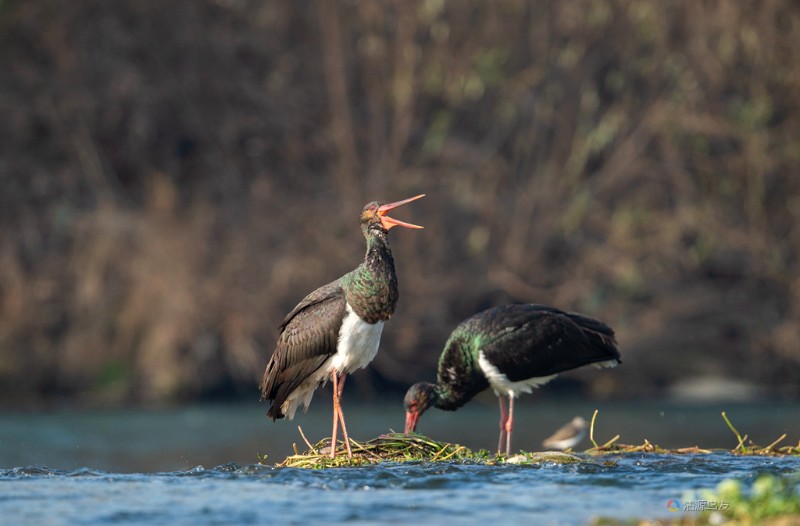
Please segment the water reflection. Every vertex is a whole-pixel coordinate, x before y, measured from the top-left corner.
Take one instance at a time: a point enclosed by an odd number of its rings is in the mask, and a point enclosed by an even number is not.
[[[83,467],[112,472],[158,472],[188,470],[197,466],[219,466],[232,462],[245,466],[256,463],[259,455],[267,454],[269,462],[277,462],[292,452],[293,442],[300,449],[306,448],[296,428],[300,424],[309,440],[316,441],[330,433],[330,408],[322,400],[292,422],[284,421],[273,422],[265,417],[266,405],[208,406],[164,410],[55,412],[31,414],[4,414],[0,420],[0,468],[36,466],[73,470]],[[515,429],[515,448],[541,450],[541,441],[555,429],[577,414],[589,419],[595,407],[601,409],[595,428],[595,439],[601,443],[620,433],[620,442],[640,444],[645,438],[664,447],[700,446],[710,448],[733,448],[737,443],[719,414],[724,409],[741,433],[747,433],[754,442],[767,445],[784,433],[788,434],[786,444],[800,440],[800,408],[791,404],[681,405],[653,402],[588,404],[569,401],[534,400],[530,397],[518,406],[519,429]],[[485,403],[473,403],[456,412],[430,411],[419,430],[437,440],[457,442],[474,449],[492,449],[496,446],[497,414],[495,402],[489,398]],[[348,426],[354,438],[365,440],[392,430],[403,430],[403,411],[399,404],[358,405],[350,402],[347,408]],[[590,447],[588,438],[576,448],[581,450]]]

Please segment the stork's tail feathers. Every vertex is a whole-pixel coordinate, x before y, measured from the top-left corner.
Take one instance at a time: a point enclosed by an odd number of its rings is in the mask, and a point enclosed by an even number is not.
[[[608,357],[608,361],[602,365],[612,367],[621,363],[620,355],[615,338],[614,331],[606,324],[596,319],[576,313],[569,313],[569,315],[583,330],[584,334],[595,348],[602,351],[604,355]]]
[[[265,371],[260,384],[261,395],[260,400],[263,401],[268,400],[272,402],[272,404],[268,411],[267,416],[274,421],[283,418],[285,416],[281,410],[281,405],[280,401],[276,399],[275,387],[275,374],[273,374],[273,361],[270,361]]]

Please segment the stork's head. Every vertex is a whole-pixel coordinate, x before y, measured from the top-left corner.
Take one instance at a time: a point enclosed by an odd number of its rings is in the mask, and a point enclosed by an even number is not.
[[[438,397],[434,384],[424,382],[420,382],[411,386],[405,396],[404,403],[406,413],[405,434],[415,431],[420,416],[430,407],[436,404]]]
[[[393,218],[386,215],[387,212],[403,205],[421,198],[426,194],[421,194],[414,197],[392,203],[382,204],[375,201],[369,203],[363,208],[360,220],[361,220],[362,230],[366,233],[371,229],[377,228],[385,232],[396,226],[400,226],[408,228],[421,229],[421,226],[401,221]]]

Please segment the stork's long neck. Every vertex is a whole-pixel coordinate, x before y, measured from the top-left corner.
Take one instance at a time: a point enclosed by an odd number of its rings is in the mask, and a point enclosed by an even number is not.
[[[375,323],[379,321],[389,319],[394,312],[398,297],[398,289],[394,263],[386,232],[369,230],[365,234],[367,247],[364,261],[343,279],[343,286],[348,303],[358,316],[368,323]]]
[[[466,404],[469,400],[473,398],[474,394],[471,389],[465,390],[460,390],[455,386],[450,385],[446,383],[437,383],[433,385],[434,395],[432,401],[433,406],[443,410],[453,411]]]
[[[477,343],[474,335],[464,333],[457,329],[451,336],[445,346],[445,350],[440,358],[438,369],[438,381],[433,387],[435,393],[434,400],[434,406],[444,410],[454,410],[462,406],[480,392],[489,387],[489,383],[478,365]]]

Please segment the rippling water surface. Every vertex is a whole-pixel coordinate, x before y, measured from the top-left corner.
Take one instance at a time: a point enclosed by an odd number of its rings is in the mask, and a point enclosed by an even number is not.
[[[7,524],[73,524],[94,525],[125,524],[160,525],[360,523],[475,524],[509,523],[546,524],[582,524],[594,517],[664,517],[671,515],[665,506],[670,499],[683,499],[688,490],[715,487],[724,477],[750,481],[760,473],[787,475],[800,471],[800,459],[737,457],[727,454],[677,456],[651,454],[606,458],[573,465],[546,464],[533,466],[458,464],[389,464],[371,467],[312,470],[228,464],[208,469],[198,467],[188,471],[120,474],[84,469],[68,471],[39,468],[0,469],[0,522]]]

